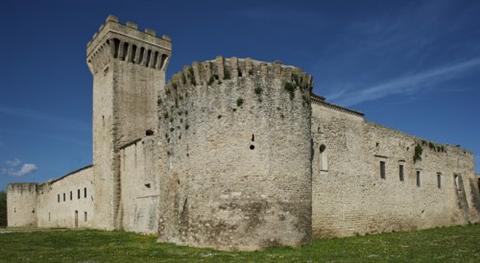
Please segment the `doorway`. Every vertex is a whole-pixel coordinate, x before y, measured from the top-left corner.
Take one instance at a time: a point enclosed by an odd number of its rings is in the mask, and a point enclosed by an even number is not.
[[[78,210],[75,210],[75,228],[78,228]]]

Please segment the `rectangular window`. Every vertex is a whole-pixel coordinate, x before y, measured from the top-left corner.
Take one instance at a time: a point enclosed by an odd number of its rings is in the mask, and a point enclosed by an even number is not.
[[[48,216],[48,221],[51,221],[51,213],[49,211]]]
[[[440,190],[441,186],[441,174],[439,171],[437,174],[437,186]]]
[[[87,198],[87,189],[85,186],[84,191],[84,198]]]
[[[79,189],[78,188],[77,193],[78,199],[82,198],[81,197],[81,190]]]
[[[60,202],[60,194],[57,194],[57,200],[59,204]]]
[[[87,213],[85,210],[84,215],[84,221],[87,222]]]
[[[385,163],[384,161],[380,161],[380,177],[383,179],[385,179],[385,172],[386,174],[385,167]]]
[[[420,171],[417,171],[416,174],[416,183],[417,187],[420,187],[421,186],[420,175]]]
[[[70,193],[70,200],[73,200],[73,194],[71,190]]]
[[[403,182],[404,180],[404,165],[400,164],[402,165],[399,165],[399,180]]]
[[[63,200],[65,203],[66,199],[66,195],[67,194],[63,193]]]

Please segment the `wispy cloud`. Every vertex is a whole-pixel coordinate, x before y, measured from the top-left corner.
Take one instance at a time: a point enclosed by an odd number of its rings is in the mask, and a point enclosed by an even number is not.
[[[401,94],[412,95],[424,88],[438,83],[444,81],[455,78],[480,66],[480,56],[466,61],[428,70],[405,76],[388,81],[360,90],[340,91],[327,97],[337,103],[347,106],[353,105],[368,101],[379,99],[391,95]]]
[[[451,79],[456,79],[463,74],[478,68],[480,49],[472,48],[471,43],[478,43],[470,32],[472,22],[475,17],[472,12],[453,1],[426,1],[406,2],[394,10],[376,13],[370,16],[363,16],[350,22],[342,30],[340,35],[332,40],[325,50],[323,55],[318,61],[313,71],[318,83],[318,93],[337,103],[348,106],[397,94],[416,95],[435,84],[439,84]],[[448,87],[438,87],[444,92],[456,92],[466,88],[455,85]],[[474,8],[478,14],[480,5]]]
[[[4,166],[0,166],[0,174],[5,175],[17,177],[22,177],[32,173],[38,170],[38,166],[34,164],[30,163],[22,163],[19,159],[15,159],[6,161]]]

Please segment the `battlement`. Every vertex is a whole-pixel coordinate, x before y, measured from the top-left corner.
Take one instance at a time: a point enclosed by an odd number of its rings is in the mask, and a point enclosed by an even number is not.
[[[87,43],[87,63],[92,73],[96,73],[113,59],[118,59],[118,60],[140,65],[149,68],[164,70],[171,54],[171,38],[165,35],[157,38],[155,30],[147,28],[142,31],[139,30],[138,25],[132,22],[120,23],[117,17],[110,15],[93,36],[91,41]]]
[[[10,183],[7,188],[8,192],[28,193],[36,193],[38,184],[34,183]]]
[[[274,79],[278,79],[282,81],[285,89],[293,97],[298,86],[303,92],[310,91],[313,84],[312,77],[301,69],[297,67],[282,64],[276,61],[272,63],[260,61],[248,58],[235,58],[237,57],[226,58],[219,56],[215,59],[202,62],[193,62],[192,65],[186,66],[179,72],[173,75],[172,79],[167,84],[167,89],[188,86],[192,85],[195,86],[199,85],[210,86],[229,80],[237,81],[243,78]]]

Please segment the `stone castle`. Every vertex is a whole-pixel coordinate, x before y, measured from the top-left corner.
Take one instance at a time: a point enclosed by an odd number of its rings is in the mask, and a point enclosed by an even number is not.
[[[93,76],[93,165],[82,168],[53,181],[37,184],[17,183],[8,185],[8,225],[13,226],[88,228],[158,234],[159,241],[199,247],[211,247],[224,250],[253,250],[273,246],[294,246],[309,242],[312,238],[420,229],[480,222],[480,182],[475,175],[473,155],[461,147],[430,142],[368,122],[362,113],[329,103],[322,97],[312,94],[312,77],[296,67],[247,59],[221,57],[187,66],[166,84],[165,73],[171,55],[172,45],[169,36],[157,37],[153,30],[140,31],[135,23],[120,24],[116,17],[110,15],[87,46],[87,64]]]

